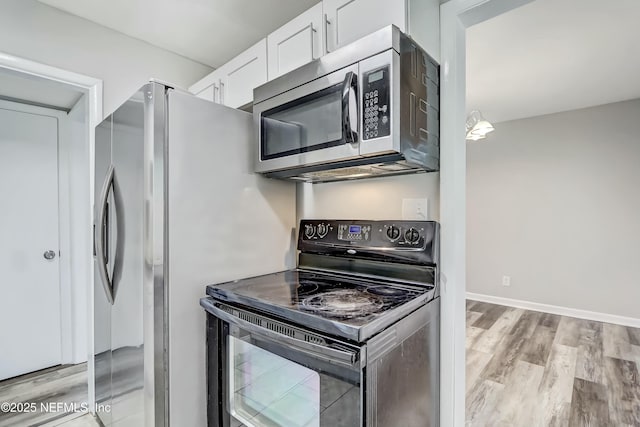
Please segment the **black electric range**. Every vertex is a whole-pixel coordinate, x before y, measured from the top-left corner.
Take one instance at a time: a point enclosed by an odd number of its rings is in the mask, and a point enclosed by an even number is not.
[[[271,426],[360,427],[364,425],[395,426],[400,421],[406,427],[438,426],[440,314],[438,275],[438,223],[423,221],[369,221],[303,220],[300,225],[298,243],[299,255],[297,269],[207,286],[207,296],[199,301],[207,313],[207,353],[208,425],[212,427]]]
[[[376,334],[437,296],[437,224],[433,222],[378,221],[302,221],[298,246],[301,252],[297,269],[209,286],[206,293],[212,298],[270,314],[280,319],[302,325],[318,331],[360,342]]]

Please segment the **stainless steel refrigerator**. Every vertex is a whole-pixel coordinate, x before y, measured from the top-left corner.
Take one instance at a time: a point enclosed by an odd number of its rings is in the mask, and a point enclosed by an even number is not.
[[[205,101],[160,83],[152,82],[143,87],[96,128],[95,151],[95,211],[94,344],[93,382],[98,416],[105,426],[206,426],[205,316],[198,304],[206,285],[283,270],[294,267],[295,185],[289,182],[266,179],[253,173],[252,147],[256,142],[250,114]]]

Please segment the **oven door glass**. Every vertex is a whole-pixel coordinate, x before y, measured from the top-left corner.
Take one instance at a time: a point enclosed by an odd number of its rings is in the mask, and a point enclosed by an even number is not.
[[[229,336],[229,347],[231,366],[229,367],[230,413],[233,417],[247,425],[280,425],[304,427],[320,426],[320,399],[319,395],[320,377],[318,373],[303,366],[264,350],[245,341]]]
[[[291,346],[234,325],[224,324],[227,332],[226,345],[226,409],[231,427],[338,427],[361,427],[360,382],[361,369],[349,368],[335,365],[329,361]]]
[[[283,104],[261,113],[261,160],[267,160],[357,142],[357,76],[352,72],[347,72],[343,82],[323,89]]]

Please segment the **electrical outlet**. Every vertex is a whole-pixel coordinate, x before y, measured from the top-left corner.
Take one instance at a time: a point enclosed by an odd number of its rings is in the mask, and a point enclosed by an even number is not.
[[[402,218],[405,220],[428,220],[428,199],[402,199]]]
[[[511,277],[509,276],[504,275],[502,279],[502,285],[506,287],[512,286],[511,285]]]

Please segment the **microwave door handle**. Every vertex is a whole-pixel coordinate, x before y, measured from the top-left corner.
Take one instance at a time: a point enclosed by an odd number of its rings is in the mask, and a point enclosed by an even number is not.
[[[344,133],[346,142],[351,143],[358,143],[358,136],[357,132],[358,128],[357,119],[358,113],[357,98],[357,75],[351,71],[346,74],[343,84],[342,97],[343,121]]]

